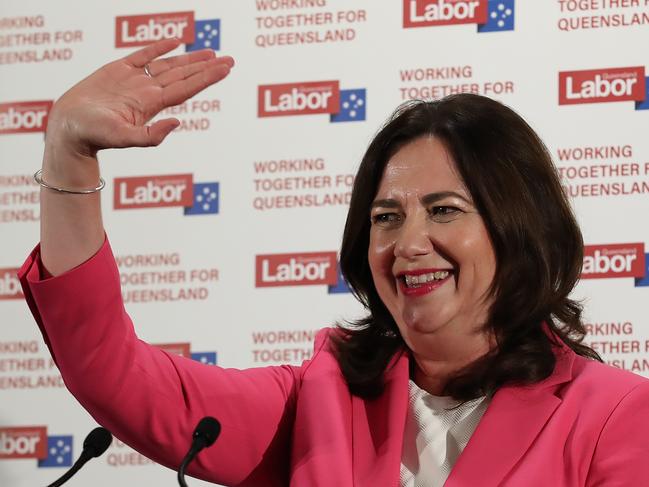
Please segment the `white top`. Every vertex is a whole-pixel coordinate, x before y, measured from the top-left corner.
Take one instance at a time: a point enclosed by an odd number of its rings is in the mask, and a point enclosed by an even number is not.
[[[409,405],[404,435],[400,474],[400,487],[442,487],[459,456],[465,447],[483,415],[489,402],[483,397],[472,400],[458,406],[459,402],[449,397],[434,396],[420,388],[411,380],[409,384]]]

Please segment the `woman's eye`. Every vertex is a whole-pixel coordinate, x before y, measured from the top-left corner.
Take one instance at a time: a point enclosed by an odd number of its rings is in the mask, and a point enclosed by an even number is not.
[[[400,221],[401,217],[398,213],[380,213],[372,216],[371,220],[373,224],[380,224],[387,225],[397,223]]]
[[[459,216],[462,212],[459,208],[451,206],[436,206],[431,208],[429,212],[433,220],[437,222],[448,222],[453,220]]]

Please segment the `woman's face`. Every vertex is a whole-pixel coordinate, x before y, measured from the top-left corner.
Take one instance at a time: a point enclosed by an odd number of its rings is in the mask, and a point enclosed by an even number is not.
[[[418,343],[428,342],[426,338],[467,336],[486,322],[491,301],[488,294],[496,269],[495,255],[484,223],[474,206],[470,195],[456,172],[455,164],[442,142],[435,137],[422,137],[402,147],[387,163],[371,210],[371,224],[368,258],[375,286],[380,297],[392,315],[407,345],[415,351]]]

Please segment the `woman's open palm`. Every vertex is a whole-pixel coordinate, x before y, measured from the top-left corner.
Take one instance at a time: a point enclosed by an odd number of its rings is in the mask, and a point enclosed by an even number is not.
[[[204,50],[162,59],[158,58],[180,45],[179,39],[167,39],[155,43],[102,67],[67,91],[55,104],[48,125],[48,139],[50,132],[56,132],[56,139],[78,154],[93,156],[98,150],[108,148],[141,147],[158,145],[179,123],[177,119],[169,118],[146,124],[163,109],[179,104],[211,85],[226,77],[234,63],[231,57],[216,57],[214,51]]]

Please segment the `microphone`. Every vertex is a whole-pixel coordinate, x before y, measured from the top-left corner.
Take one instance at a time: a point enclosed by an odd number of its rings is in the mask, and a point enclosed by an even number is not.
[[[201,450],[212,445],[220,434],[221,428],[219,421],[212,417],[207,416],[201,419],[198,424],[193,433],[193,440],[190,448],[183,460],[178,471],[178,482],[181,487],[188,487],[185,481],[185,471],[188,465]]]
[[[59,487],[72,477],[84,465],[92,458],[100,456],[107,450],[111,443],[112,439],[112,434],[106,429],[102,427],[97,427],[88,434],[83,443],[83,450],[79,458],[67,472],[57,480],[47,487]]]

